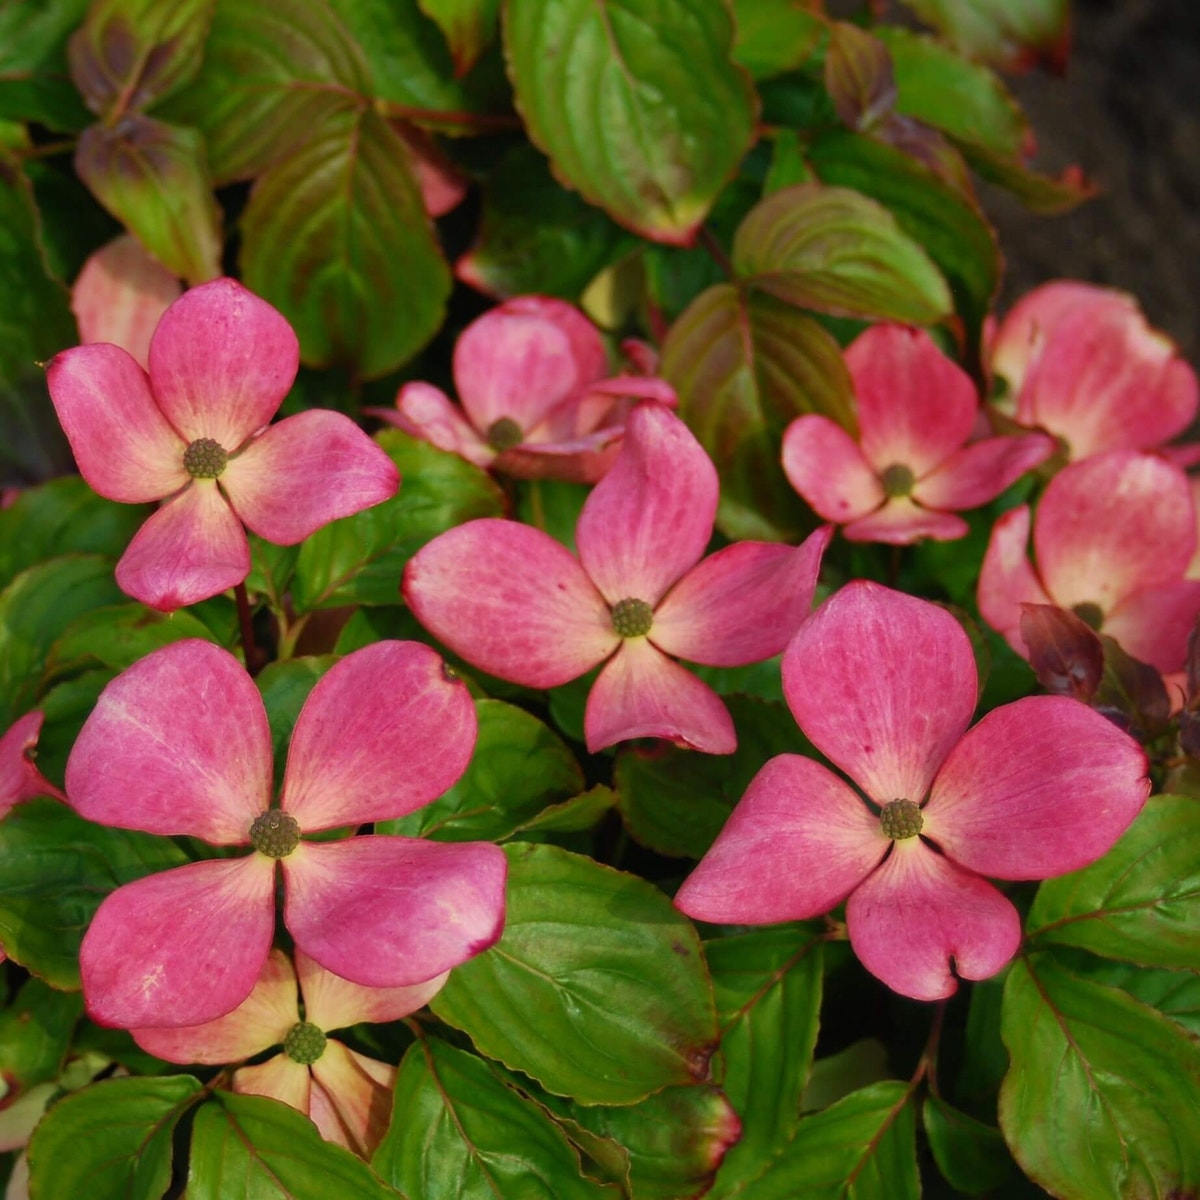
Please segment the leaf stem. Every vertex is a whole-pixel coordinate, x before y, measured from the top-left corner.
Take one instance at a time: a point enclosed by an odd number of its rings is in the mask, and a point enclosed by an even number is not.
[[[234,589],[237,606],[241,638],[246,668],[252,678],[265,666],[265,655],[254,639],[252,613],[244,582],[236,584]]]
[[[709,226],[706,224],[701,226],[698,236],[699,243],[710,255],[728,278],[734,278],[736,274],[733,265],[719,241]]]

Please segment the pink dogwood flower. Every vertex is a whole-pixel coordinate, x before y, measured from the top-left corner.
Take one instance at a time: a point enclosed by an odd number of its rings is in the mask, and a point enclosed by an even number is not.
[[[48,796],[65,799],[62,791],[49,781],[36,767],[33,757],[44,720],[44,713],[34,710],[19,718],[0,738],[0,817],[4,816],[17,803],[38,796]]]
[[[811,759],[790,753],[773,758],[756,775],[725,827],[676,897],[676,906],[693,918],[718,923],[761,924],[815,917],[846,901],[846,925],[852,946],[864,966],[893,990],[916,999],[937,1000],[954,993],[957,977],[984,980],[1001,969],[1018,949],[1022,926],[1015,906],[982,876],[1011,880],[1043,879],[1081,868],[1106,853],[1139,812],[1150,790],[1146,758],[1136,742],[1096,712],[1070,697],[1036,696],[998,707],[968,730],[977,700],[977,674],[970,640],[954,618],[936,605],[860,580],[841,589],[802,626],[783,657],[785,699],[805,735],[855,786]]]
[[[230,1012],[248,996],[268,955],[274,934],[277,863],[284,879],[284,921],[298,949],[342,977],[370,987],[407,987],[426,982],[491,945],[503,930],[506,859],[491,843],[442,843],[385,834],[310,842],[302,835],[400,817],[432,801],[459,778],[470,758],[476,735],[475,711],[465,685],[447,677],[441,657],[422,643],[382,641],[342,658],[314,686],[295,723],[278,807],[272,807],[272,737],[263,703],[253,681],[231,654],[203,640],[186,640],[164,647],[133,665],[105,688],[72,749],[65,776],[68,801],[82,815],[98,823],[250,850],[246,855],[198,861],[124,885],[103,900],[82,943],[81,970],[87,1011],[99,1023],[133,1029],[200,1025]]]
[[[1093,628],[1116,639],[1127,653],[1167,674],[1182,670],[1188,635],[1200,608],[1200,584],[1185,579],[1197,540],[1197,522],[1188,480],[1181,470],[1159,456],[1129,451],[1113,451],[1068,465],[1048,485],[1033,517],[1027,505],[1007,512],[995,523],[981,570],[977,597],[980,614],[1023,658],[1029,655],[1020,632],[1021,603],[1048,604],[1074,612]],[[1031,525],[1036,569],[1026,557]]]
[[[1073,462],[1114,449],[1138,450],[1159,447],[1188,427],[1197,411],[1197,378],[1169,338],[1149,326],[1133,297],[1118,291],[1070,281],[1056,281],[1039,287],[1018,302],[996,329],[990,348],[991,369],[1008,383],[1008,396],[1000,403],[1022,425],[1044,429],[1061,439]]]
[[[927,538],[950,540],[965,536],[969,526],[956,512],[984,505],[1054,452],[1054,440],[1041,434],[989,438],[967,443],[980,409],[975,389],[967,373],[940,352],[926,331],[897,325],[876,325],[861,334],[845,353],[854,386],[860,432],[858,442],[831,419],[815,414],[799,417],[788,426],[783,439],[783,467],[791,484],[820,517],[839,524],[848,540],[908,544]]]
[[[386,1132],[390,1120],[396,1068],[350,1049],[326,1033],[362,1022],[382,1023],[397,1020],[422,1008],[444,985],[448,972],[412,987],[366,988],[332,974],[298,950],[294,966],[280,950],[272,950],[250,995],[233,1012],[206,1024],[186,1028],[132,1030],[134,1039],[143,1049],[171,1063],[221,1065],[237,1062],[278,1045],[283,1052],[261,1063],[239,1068],[232,1076],[232,1091],[275,1098],[310,1117],[324,1138],[368,1159]],[[303,1018],[298,1004],[304,1000]]]
[[[299,363],[297,338],[281,314],[232,279],[219,279],[187,291],[165,311],[150,341],[148,373],[121,347],[101,343],[79,346],[56,355],[46,368],[50,394],[84,479],[99,494],[122,503],[165,501],[136,534],[116,567],[117,582],[128,595],[165,612],[206,599],[244,581],[250,569],[250,551],[243,524],[271,543],[296,544],[333,519],[355,513],[394,495],[400,482],[394,465],[385,453],[345,415],[323,410],[307,411],[267,426],[292,386]]]
[[[591,483],[601,478],[612,463],[624,430],[624,419],[631,399],[646,398],[675,404],[674,390],[662,379],[631,374],[608,378],[607,355],[597,329],[572,304],[546,296],[523,296],[506,301],[471,323],[457,340],[453,356],[453,373],[461,408],[436,386],[422,382],[405,383],[398,393],[395,409],[369,409],[370,414],[480,466],[523,478],[555,478]]]
[[[742,541],[700,561],[713,530],[718,494],[716,469],[683,422],[664,406],[647,402],[632,409],[618,460],[585,501],[576,529],[578,559],[547,533],[511,520],[474,520],[438,536],[408,562],[402,592],[419,621],[463,658],[491,674],[531,687],[550,689],[606,663],[590,692],[585,713],[585,741],[592,752],[632,737],[662,737],[710,753],[732,753],[737,743],[732,721],[719,696],[671,657],[717,666],[746,665],[778,654],[810,609],[821,558],[832,531],[824,526],[799,547]]]

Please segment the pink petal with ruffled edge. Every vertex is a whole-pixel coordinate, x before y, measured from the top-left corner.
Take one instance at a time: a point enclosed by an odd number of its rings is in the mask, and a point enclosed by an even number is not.
[[[956,863],[990,877],[1009,879],[1041,879],[1079,869],[1106,854],[1141,809],[1150,789],[1146,756],[1136,742],[1101,715],[1071,698],[1035,695],[1003,706],[987,714],[953,749],[934,782],[931,797],[923,809],[924,831]]]
[[[366,407],[365,413],[376,417],[447,452],[455,453],[478,466],[488,468],[496,458],[496,452],[487,445],[445,393],[430,384],[416,381],[403,384],[397,395],[395,409]]]
[[[1117,640],[1127,653],[1165,673],[1180,671],[1184,667],[1188,637],[1200,612],[1200,582],[1183,581],[1139,592],[1125,598],[1104,616],[1101,631]]]
[[[525,435],[541,423],[555,406],[579,394],[606,371],[607,363],[603,343],[595,327],[572,305],[550,297],[528,296],[509,300],[472,322],[457,340],[453,356],[453,373],[459,397],[470,421],[484,438],[493,423],[504,417],[515,421]]]
[[[308,1116],[312,1080],[309,1067],[294,1061],[286,1055],[281,1053],[260,1064],[239,1069],[233,1076],[232,1089],[235,1093],[264,1096],[284,1103]]]
[[[786,429],[782,444],[782,462],[785,474],[793,487],[822,519],[842,524],[863,517],[882,506],[887,498],[878,476],[863,456],[857,442],[839,425],[828,418],[816,414],[796,418]]]
[[[457,781],[469,763],[476,741],[477,719],[470,693],[463,681],[447,676],[442,658],[432,648],[416,642],[381,641],[345,656],[318,681],[306,700],[293,730],[280,804],[307,832],[400,817],[430,802]]]
[[[994,629],[1001,634],[1016,653],[1028,660],[1028,650],[1020,632],[1021,603],[1052,605],[1057,603],[1047,595],[1030,564],[1027,554],[1031,517],[1029,506],[1022,506],[1004,514],[995,522],[981,569],[977,592],[977,602],[981,616]]]
[[[202,1025],[232,1011],[249,995],[269,953],[274,930],[274,862],[255,852],[244,859],[199,861],[120,886],[102,902],[81,945],[80,962],[87,1012],[99,1024],[131,1029]]]
[[[307,1019],[327,1032],[363,1022],[385,1023],[403,1018],[420,1009],[440,990],[448,978],[450,972],[444,972],[425,982],[411,986],[391,988],[367,987],[354,983],[329,971],[298,950],[295,956],[300,987],[305,1003]]]
[[[152,338],[149,355],[149,376],[160,409],[187,441],[211,437],[230,453],[271,420],[293,384],[299,363],[298,340],[284,316],[231,278],[221,278],[190,289],[166,311]]]
[[[216,844],[247,844],[250,824],[269,806],[272,782],[272,741],[262,698],[247,672],[229,652],[203,640],[189,639],[160,648],[134,664],[106,686],[74,744],[65,770],[69,803],[85,818],[97,823],[165,835],[192,835]]]
[[[814,745],[881,805],[902,797],[921,803],[936,772],[969,724],[977,699],[977,675],[970,640],[957,621],[940,607],[866,581],[852,581],[824,603],[801,627],[785,654],[782,666],[784,693],[798,724]]]
[[[292,1027],[300,1021],[296,974],[286,955],[277,949],[272,950],[250,995],[230,1013],[206,1024],[173,1029],[134,1029],[130,1031],[137,1044],[150,1053],[167,1061],[183,1064],[196,1063],[222,1065],[242,1060],[282,1042]]]
[[[716,693],[698,678],[666,656],[646,638],[628,638],[599,675],[588,696],[584,721],[586,743],[590,754],[623,740],[641,737],[665,738],[685,746],[711,754],[732,753],[736,748],[736,734],[729,713]]]
[[[489,843],[443,843],[376,834],[330,843],[303,843],[282,862],[286,887],[285,920],[298,949],[335,974],[365,986],[391,988],[419,985],[475,956],[499,939],[504,925],[507,861],[501,849]]]
[[[326,1140],[342,1146],[363,1158],[369,1158],[387,1131],[392,1115],[392,1097],[396,1068],[352,1051],[335,1040],[328,1040],[324,1053],[311,1067],[312,1083],[308,1114]]]
[[[925,538],[942,541],[955,540],[969,533],[969,527],[963,519],[951,513],[930,510],[917,505],[907,497],[894,497],[878,510],[843,527],[842,533],[847,540],[898,545],[914,544]]]
[[[647,402],[637,405],[630,413],[621,450],[614,465],[588,497],[577,524],[576,539],[582,566],[611,605],[627,598],[639,598],[654,607],[672,584],[700,560],[712,532],[718,497],[718,481],[715,466],[682,421],[667,407]]]
[[[915,477],[923,477],[965,442],[977,417],[978,401],[973,383],[963,370],[940,352],[927,331],[898,325],[883,324],[870,327],[847,349],[845,357],[856,393],[861,453],[879,475],[895,463],[909,467]]]
[[[894,852],[849,898],[846,911],[850,942],[862,965],[894,991],[914,999],[930,1001],[947,998],[957,990],[956,977],[976,980],[987,979],[1003,968],[1018,950],[1021,937],[1020,917],[1011,903],[987,881],[960,868],[914,838],[896,842]]]
[[[1039,505],[1033,531],[1037,565],[1047,592],[1058,606],[1069,609],[1080,603],[1096,603],[1105,614],[1131,593],[1181,580],[1196,546],[1197,524],[1188,481],[1184,473],[1158,456],[1126,451],[1115,451],[1066,466],[1048,485]]]
[[[244,581],[251,567],[250,550],[243,526],[212,480],[197,480],[148,518],[131,541],[116,567],[115,575],[118,585],[128,595],[159,611],[171,612],[214,596]]]
[[[130,235],[123,235],[112,240],[88,258],[72,286],[71,305],[83,343],[112,343],[126,350],[142,368],[146,367],[151,336],[164,312],[182,293],[182,285]]]
[[[822,556],[832,535],[832,528],[824,525],[796,548],[772,543],[744,542],[726,547],[702,561],[671,590],[656,611],[649,638],[665,652],[691,661],[716,666],[738,666],[761,661],[781,652],[810,611]]]
[[[719,836],[675,896],[675,906],[694,919],[726,924],[762,924],[806,918],[826,913],[843,900],[875,868],[891,845],[876,817],[850,787],[818,763],[797,755],[786,754],[770,759],[755,776]]]
[[[621,642],[613,628],[608,607],[577,561],[566,548],[545,533],[515,521],[482,518],[451,529],[422,548],[406,566],[402,587],[404,598],[422,624],[467,661],[492,674],[531,687],[553,687],[572,680],[603,661]]]
[[[1150,448],[1185,430],[1195,414],[1197,405],[1197,378],[1168,338],[1152,330],[1138,310],[1123,303],[1065,312],[1051,333],[1041,354],[1027,374],[1019,398],[1017,420],[1049,430],[1067,441],[1071,458],[1077,461],[1109,450]]]
[[[229,462],[219,481],[235,512],[255,534],[279,545],[294,545],[333,520],[362,511],[394,496],[400,484],[399,472],[389,456],[346,415],[313,409],[274,424]]]
[[[53,796],[65,800],[64,794],[38,771],[32,759],[44,720],[42,711],[31,711],[18,719],[0,738],[0,817],[4,816],[17,803],[36,796]]]
[[[1054,453],[1056,445],[1053,439],[1039,434],[1025,436],[990,438],[970,444],[955,452],[930,474],[917,482],[912,491],[912,498],[926,508],[959,511],[972,509],[990,502],[1028,471],[1039,465]]]
[[[992,371],[1005,379],[1013,396],[1020,392],[1027,372],[1043,351],[1049,337],[1066,314],[1086,310],[1099,314],[1111,308],[1137,312],[1137,302],[1125,293],[1072,281],[1052,281],[1033,290],[1018,301],[997,328],[988,345]]]
[[[115,345],[99,344],[72,348],[55,356],[47,366],[47,387],[83,478],[98,494],[119,502],[136,503],[162,499],[187,484],[190,477],[182,465],[186,443],[171,426],[154,401],[146,374],[129,354]]]

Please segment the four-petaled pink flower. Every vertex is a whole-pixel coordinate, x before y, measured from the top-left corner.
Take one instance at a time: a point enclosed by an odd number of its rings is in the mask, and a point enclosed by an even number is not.
[[[664,406],[647,401],[632,410],[618,460],[586,500],[575,531],[579,559],[546,533],[514,521],[487,519],[468,522],[437,537],[410,560],[403,579],[403,594],[420,622],[465,659],[491,674],[534,688],[558,687],[608,660],[589,693],[584,719],[587,747],[592,752],[629,738],[661,736],[709,753],[733,753],[737,738],[727,709],[710,688],[668,656],[715,666],[746,665],[778,654],[810,609],[822,553],[832,531],[823,526],[798,548],[750,541],[732,545],[700,561],[712,533],[718,494],[716,469],[683,422]]]
[[[237,1062],[277,1045],[283,1052],[257,1065],[244,1066],[233,1072],[232,1091],[277,1098],[311,1118],[325,1139],[340,1145],[368,1159],[386,1132],[391,1116],[395,1067],[358,1053],[325,1034],[362,1022],[382,1023],[400,1019],[422,1008],[443,986],[447,973],[410,987],[368,989],[329,972],[297,950],[294,966],[280,950],[273,950],[249,996],[233,1012],[206,1024],[184,1028],[132,1030],[134,1039],[145,1050],[172,1063],[221,1065]],[[304,1000],[304,1016],[300,1014],[298,999]]]
[[[977,586],[980,615],[1024,658],[1029,655],[1020,631],[1021,603],[1048,604],[1072,611],[1093,628],[1115,638],[1127,653],[1167,674],[1183,669],[1188,635],[1200,609],[1200,584],[1184,579],[1197,541],[1197,523],[1188,479],[1181,470],[1159,456],[1131,451],[1113,451],[1067,465],[1048,485],[1032,518],[1027,505],[1004,514],[994,525]],[[1026,556],[1032,522],[1036,571]]]
[[[453,355],[453,373],[461,408],[436,386],[418,381],[402,385],[394,409],[368,409],[371,414],[468,461],[521,478],[553,478],[593,483],[604,475],[617,453],[631,399],[645,398],[675,404],[675,392],[664,380],[638,375],[608,376],[606,349],[595,327],[572,304],[546,296],[523,296],[506,301],[471,323],[458,338]]]
[[[839,523],[848,540],[909,544],[926,537],[945,541],[965,536],[969,526],[955,513],[985,504],[1054,451],[1054,440],[1041,434],[990,438],[968,443],[980,408],[973,383],[963,370],[940,352],[926,331],[895,325],[875,325],[860,335],[845,354],[854,385],[860,434],[857,442],[840,425],[821,415],[805,415],[790,423],[783,440],[783,467],[791,484],[823,519]]]
[[[783,657],[783,683],[788,704],[806,736],[860,791],[812,759],[790,754],[773,758],[758,772],[724,829],[676,897],[676,906],[695,919],[721,923],[762,924],[814,917],[846,900],[846,922],[852,946],[865,967],[898,993],[924,1000],[942,999],[957,990],[954,976],[983,980],[1000,970],[1013,956],[1021,938],[1020,917],[1011,902],[981,876],[1013,880],[1041,879],[1082,868],[1106,852],[1134,819],[1149,793],[1146,757],[1136,742],[1097,713],[1069,697],[1037,696],[1000,706],[967,731],[977,700],[977,676],[970,640],[954,618],[933,604],[860,580],[841,589],[802,626]]]
[[[998,403],[1024,426],[1041,428],[1062,439],[1070,459],[1076,461],[1114,449],[1141,450],[1160,446],[1189,426],[1197,411],[1197,379],[1170,339],[1149,327],[1134,298],[1118,291],[1070,281],[1056,281],[1037,288],[1017,303],[997,328],[989,348],[991,369],[1007,383],[1008,392]],[[1194,447],[1187,447],[1187,456],[1194,461]]]
[[[290,546],[334,519],[354,513],[395,495],[399,475],[389,457],[348,416],[325,410],[309,410],[267,427],[291,387],[298,368],[298,342],[289,324],[275,309],[227,277],[190,289],[166,310],[150,341],[148,375],[123,348],[99,342],[58,353],[46,369],[50,394],[84,479],[100,495],[121,502],[167,501],[142,525],[116,567],[117,582],[128,595],[164,612],[195,603],[243,582],[250,569],[250,551],[243,524],[268,541]]]
[[[401,817],[433,800],[460,777],[471,757],[478,724],[465,684],[447,677],[441,657],[420,643],[382,641],[342,658],[313,688],[294,726],[279,805],[272,809],[272,736],[259,690],[231,654],[205,641],[188,640],[164,647],[136,663],[106,687],[77,739],[66,767],[67,800],[81,815],[102,824],[250,849],[244,856],[199,861],[122,886],[103,900],[81,945],[81,972],[88,1011],[99,1023],[129,1028],[197,1026],[232,1011],[248,995],[268,955],[274,934],[277,864],[281,866],[285,891],[284,920],[297,948],[342,977],[372,987],[406,987],[425,982],[487,948],[500,936],[504,918],[505,856],[491,843],[442,843],[384,834],[312,842],[301,835]]]

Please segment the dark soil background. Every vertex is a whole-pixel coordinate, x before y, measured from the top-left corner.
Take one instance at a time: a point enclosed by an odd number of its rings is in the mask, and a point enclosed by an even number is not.
[[[1074,0],[1072,50],[1064,79],[1038,71],[1008,81],[1026,109],[1038,139],[1037,167],[1054,171],[1075,162],[1103,189],[1100,195],[1068,214],[1052,218],[1031,216],[1007,195],[988,187],[981,199],[997,226],[1008,269],[1001,300],[1002,310],[1028,289],[1051,278],[1070,277],[1121,288],[1136,295],[1151,322],[1174,338],[1193,365],[1200,365],[1200,0]]]

